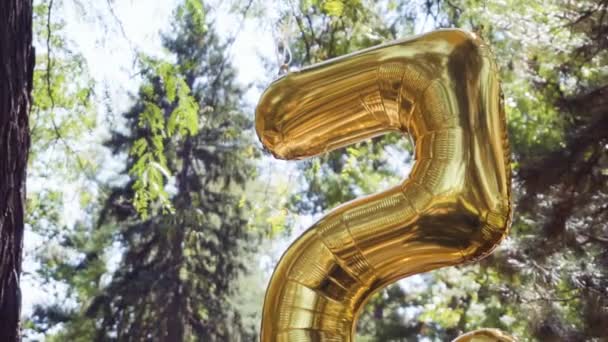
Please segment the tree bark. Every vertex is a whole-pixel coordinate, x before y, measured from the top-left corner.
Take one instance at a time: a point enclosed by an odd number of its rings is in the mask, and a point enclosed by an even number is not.
[[[21,300],[19,285],[24,224],[24,207],[26,170],[29,141],[28,112],[30,108],[33,71],[35,54],[32,45],[32,0],[0,0],[0,7],[0,341],[20,341],[19,321]]]

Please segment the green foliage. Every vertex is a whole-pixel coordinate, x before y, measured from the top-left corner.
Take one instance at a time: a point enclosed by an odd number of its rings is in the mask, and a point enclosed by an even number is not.
[[[322,5],[323,10],[327,12],[329,14],[333,16],[339,16],[343,13],[345,5],[342,1],[338,0],[328,0],[330,1],[325,1]]]
[[[96,291],[96,287],[85,279],[89,276],[74,269],[83,260],[82,256],[94,249],[93,245],[106,243],[108,237],[90,233],[91,218],[80,219],[79,211],[94,214],[97,185],[95,178],[101,158],[98,136],[97,115],[94,100],[94,84],[88,72],[88,66],[83,56],[74,51],[73,43],[65,38],[65,24],[56,13],[63,9],[61,2],[54,2],[52,10],[54,14],[49,20],[49,2],[34,3],[33,23],[34,43],[37,53],[33,79],[32,104],[29,117],[31,143],[28,168],[26,214],[26,237],[32,249],[26,249],[26,260],[36,265],[23,275],[23,279],[31,283],[41,284],[50,298],[57,298],[55,302],[48,300],[49,306],[39,305],[34,308],[34,314],[24,321],[24,336],[34,333],[45,333],[52,325],[71,319],[76,314],[74,310],[56,307],[64,299],[69,301],[86,299]],[[105,264],[99,263],[88,271],[100,275],[105,271]],[[57,287],[74,278],[74,284],[66,291],[58,291]]]
[[[184,3],[179,5],[176,11],[176,20],[184,22],[188,21],[190,22],[189,29],[191,29],[195,35],[199,35],[204,34],[207,29],[206,26],[205,12],[203,6],[203,2],[195,0],[186,0]]]
[[[225,59],[223,45],[214,31],[208,29],[201,1],[186,1],[176,9],[171,35],[164,36],[165,48],[177,58],[176,64],[143,56],[139,57],[142,82],[133,106],[124,114],[125,128],[119,127],[105,144],[111,151],[127,158],[122,176],[129,179],[126,183],[114,182],[101,188],[106,195],[94,201],[95,191],[82,191],[81,199],[86,219],[65,227],[62,210],[65,197],[57,190],[29,197],[32,230],[50,240],[35,254],[40,266],[38,275],[45,284],[66,286],[68,293],[58,290],[55,295],[67,301],[38,306],[26,324],[30,332],[45,333],[45,339],[53,341],[75,341],[141,339],[157,338],[168,340],[234,340],[250,338],[253,325],[244,326],[239,312],[230,302],[236,287],[236,279],[245,271],[244,260],[252,251],[253,244],[245,242],[261,234],[262,219],[248,214],[257,210],[245,194],[256,174],[253,162],[260,154],[252,147],[250,121],[241,111],[242,89],[235,85],[235,71]],[[62,96],[70,93],[69,76],[58,75],[54,84],[67,86],[50,90],[56,107],[68,102]],[[53,104],[42,92],[38,100],[47,107]],[[38,8],[41,20],[46,19],[45,8]],[[38,87],[43,90],[45,78],[40,78]]]
[[[136,178],[133,184],[134,195],[133,204],[138,213],[145,219],[150,213],[150,205],[158,203],[165,214],[174,212],[169,196],[164,187],[166,181],[172,177],[167,165],[164,142],[168,137],[177,142],[182,138],[198,134],[198,121],[199,105],[191,94],[191,90],[182,76],[178,74],[177,68],[168,62],[157,61],[143,57],[144,67],[152,71],[147,80],[141,87],[140,93],[144,101],[143,110],[139,117],[138,126],[150,132],[148,136],[137,139],[131,148],[130,154],[137,158],[128,173]],[[162,85],[160,90],[165,97],[171,111],[166,121],[164,111],[154,101],[160,100],[154,92],[153,80],[158,77]]]
[[[35,42],[38,47],[33,80],[32,107],[30,113],[30,132],[32,144],[30,149],[29,168],[30,177],[48,178],[55,176],[59,179],[76,181],[83,176],[88,177],[95,172],[98,161],[93,158],[95,146],[87,149],[81,148],[77,142],[89,139],[96,128],[97,114],[92,101],[93,83],[88,74],[88,67],[82,55],[73,52],[69,46],[70,42],[62,38],[65,24],[61,21],[47,23],[48,5],[43,3],[34,6],[34,26]]]
[[[82,305],[85,317],[95,322],[95,340],[148,339],[151,335],[164,340],[233,340],[247,337],[249,333],[242,325],[240,313],[228,302],[236,287],[235,280],[244,270],[243,260],[253,247],[245,241],[257,235],[248,228],[251,204],[244,193],[256,174],[252,160],[258,156],[251,151],[248,135],[251,131],[251,123],[240,110],[242,90],[235,85],[233,68],[224,58],[222,45],[213,29],[202,29],[204,19],[194,1],[187,1],[176,9],[173,34],[164,37],[164,45],[177,61],[176,65],[142,57],[142,84],[134,104],[124,115],[128,128],[127,132],[115,131],[107,144],[115,153],[128,152],[126,172],[131,177],[128,183],[113,187],[100,218],[101,227],[115,227],[112,239],[124,251],[119,264],[107,284],[102,285],[100,276],[94,280],[102,288]]]

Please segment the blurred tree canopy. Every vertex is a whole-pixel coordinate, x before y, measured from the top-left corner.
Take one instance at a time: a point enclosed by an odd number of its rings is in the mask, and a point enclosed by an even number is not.
[[[265,283],[252,280],[253,275],[269,273],[261,266],[266,248],[292,232],[298,217],[317,217],[331,208],[359,196],[385,188],[406,176],[412,162],[411,143],[397,135],[386,135],[297,165],[298,184],[280,184],[280,176],[264,179],[260,169],[271,161],[262,155],[250,124],[254,113],[242,100],[245,89],[235,82],[236,72],[227,52],[234,39],[222,39],[208,16],[214,6],[199,0],[179,0],[162,41],[171,58],[162,59],[139,54],[135,71],[142,80],[129,108],[106,141],[91,139],[87,132],[96,129],[95,96],[84,57],[68,48],[69,34],[52,14],[52,0],[35,6],[35,38],[48,51],[39,53],[34,78],[34,106],[31,112],[32,142],[28,181],[51,184],[75,184],[87,217],[70,227],[61,219],[65,197],[60,186],[37,187],[28,194],[28,228],[49,242],[28,257],[39,265],[35,274],[44,285],[61,283],[66,301],[37,306],[24,325],[27,338],[57,340],[257,341],[258,323],[245,323],[248,310],[238,292],[250,286],[263,294]],[[257,23],[286,26],[294,69],[404,36],[444,27],[458,27],[474,31],[490,43],[500,68],[511,141],[516,206],[512,231],[497,251],[479,263],[440,270],[398,282],[375,295],[362,313],[357,329],[360,341],[443,341],[479,327],[499,327],[523,341],[604,341],[608,325],[608,38],[608,0],[418,0],[406,1],[336,0],[232,1],[234,14]],[[121,182],[99,181],[99,150],[109,150],[122,160]],[[268,66],[268,74],[276,74],[276,67]],[[269,15],[272,7],[280,16]]]

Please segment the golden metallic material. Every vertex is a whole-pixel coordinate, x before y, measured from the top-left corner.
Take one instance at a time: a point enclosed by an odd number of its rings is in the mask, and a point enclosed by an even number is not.
[[[486,329],[481,329],[468,333],[462,335],[453,340],[452,342],[511,342],[515,341],[512,337],[497,329],[492,329],[484,328]]]
[[[409,133],[415,141],[415,164],[409,177],[400,184],[383,192],[352,201],[333,210],[299,237],[286,252],[275,269],[265,297],[261,335],[262,342],[287,341],[352,341],[359,312],[373,293],[399,279],[439,268],[476,261],[491,253],[507,234],[511,220],[511,173],[505,116],[495,62],[487,45],[471,33],[450,29],[399,40],[334,59],[288,74],[272,83],[262,96],[256,110],[256,130],[264,146],[280,159],[300,159],[314,156],[392,131]]]

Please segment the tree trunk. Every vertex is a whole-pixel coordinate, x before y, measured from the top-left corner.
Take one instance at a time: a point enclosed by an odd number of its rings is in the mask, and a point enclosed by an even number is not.
[[[22,242],[24,226],[25,179],[29,141],[28,115],[30,106],[34,59],[35,54],[32,45],[32,0],[0,0],[0,341],[20,341],[19,321],[21,298],[19,286],[21,267]]]

